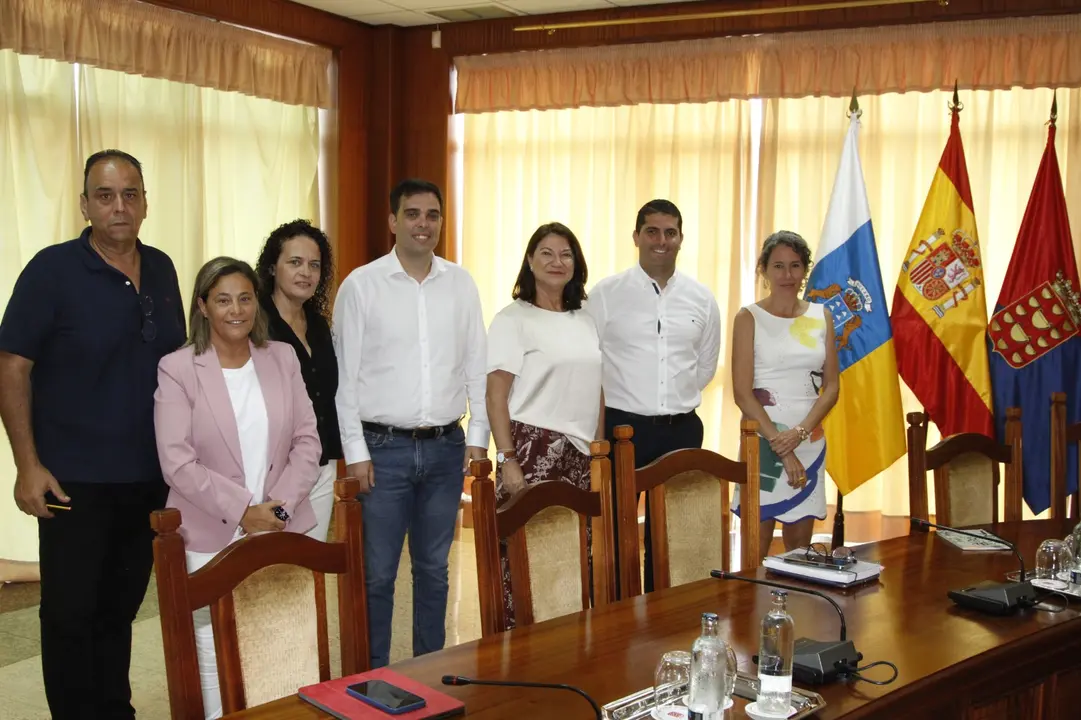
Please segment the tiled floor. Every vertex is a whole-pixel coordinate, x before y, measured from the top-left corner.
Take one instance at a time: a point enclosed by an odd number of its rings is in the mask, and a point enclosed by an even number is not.
[[[33,585],[0,585],[0,716],[5,720],[48,720],[49,716],[41,677],[37,587]],[[133,627],[133,640],[131,678],[134,705],[140,717],[150,720],[166,720],[169,716],[163,652],[156,598],[156,589],[152,578],[146,598]],[[469,641],[480,637],[480,627],[475,556],[472,530],[462,529],[453,544],[450,559],[450,591],[446,624],[448,646]],[[404,550],[397,581],[391,659],[393,663],[411,656],[412,640],[412,584],[408,551]],[[331,643],[332,670],[335,676],[340,675],[336,597],[332,578],[327,578],[328,620]]]

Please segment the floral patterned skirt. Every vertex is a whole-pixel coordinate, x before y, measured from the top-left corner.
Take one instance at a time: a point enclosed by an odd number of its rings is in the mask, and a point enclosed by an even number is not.
[[[563,481],[587,491],[591,488],[590,467],[591,458],[578,450],[567,435],[511,420],[511,431],[518,462],[523,472],[525,483],[529,485],[549,481]],[[507,629],[515,627],[510,568],[507,556],[507,545],[505,540],[500,540],[500,551],[503,585],[504,615]],[[501,467],[496,471],[496,501],[499,506],[512,497],[503,486]],[[587,552],[592,578],[591,528],[587,528]]]

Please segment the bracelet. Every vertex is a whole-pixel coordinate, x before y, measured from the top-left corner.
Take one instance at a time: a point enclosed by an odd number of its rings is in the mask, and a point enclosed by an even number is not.
[[[800,425],[798,425],[793,428],[799,436],[802,442],[808,440],[810,435],[807,430]]]

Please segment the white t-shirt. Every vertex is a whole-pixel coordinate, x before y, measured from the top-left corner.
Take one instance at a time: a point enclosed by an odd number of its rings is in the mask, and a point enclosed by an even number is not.
[[[594,440],[599,419],[602,372],[602,359],[597,332],[593,320],[585,310],[561,312],[544,310],[522,300],[516,300],[498,313],[492,321],[488,335],[488,372],[502,370],[515,375],[509,398],[509,413],[512,420],[565,434],[582,453],[589,454],[589,444]]]
[[[249,359],[245,365],[236,369],[222,369],[237,425],[245,477],[245,487],[252,493],[251,506],[265,502],[264,493],[267,470],[268,442],[268,420],[265,402],[253,360]]]

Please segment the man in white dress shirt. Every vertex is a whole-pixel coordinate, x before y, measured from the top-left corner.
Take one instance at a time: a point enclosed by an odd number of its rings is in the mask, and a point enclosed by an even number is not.
[[[408,532],[413,582],[413,655],[419,655],[443,649],[448,588],[448,561],[463,484],[463,472],[471,459],[485,457],[490,436],[485,403],[486,375],[486,339],[478,289],[466,270],[433,254],[443,223],[443,198],[438,186],[422,180],[405,180],[391,192],[389,226],[396,239],[392,252],[353,271],[341,284],[334,307],[333,330],[340,379],[336,399],[347,473],[360,479],[363,505],[365,562],[372,668],[383,667],[389,662],[395,581],[404,540]],[[471,414],[468,437],[459,424],[468,406]]]
[[[602,350],[606,437],[614,443],[613,428],[619,425],[633,426],[636,464],[640,467],[675,449],[702,447],[703,425],[696,412],[703,391],[717,370],[720,341],[719,309],[711,291],[694,279],[676,271],[676,259],[683,240],[681,211],[669,200],[655,199],[643,206],[638,212],[633,239],[639,254],[639,263],[622,273],[603,279],[590,293],[587,307],[596,322]],[[650,516],[647,508],[645,520],[645,591],[653,590]]]

